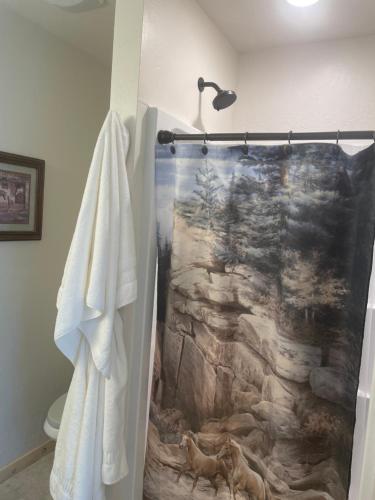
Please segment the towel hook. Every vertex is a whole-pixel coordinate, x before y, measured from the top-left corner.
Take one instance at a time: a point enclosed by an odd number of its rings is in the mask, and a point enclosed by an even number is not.
[[[291,129],[288,134],[288,144],[291,145],[292,136],[293,132]]]
[[[336,145],[340,144],[339,143],[340,134],[340,130],[337,131],[336,141]]]
[[[204,145],[202,147],[202,153],[205,155],[207,155],[208,151],[207,144],[206,146],[207,138],[207,133],[205,133],[204,136],[203,143]]]

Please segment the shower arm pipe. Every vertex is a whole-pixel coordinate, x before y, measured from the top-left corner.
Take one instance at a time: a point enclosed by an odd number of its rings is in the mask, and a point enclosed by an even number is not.
[[[203,92],[205,88],[209,87],[214,88],[217,92],[221,92],[222,90],[215,82],[209,81],[203,81],[205,80],[201,77],[198,81],[198,90],[199,88],[200,92]]]
[[[250,133],[246,132],[240,133],[208,133],[186,134],[175,133],[171,131],[159,130],[157,137],[159,144],[169,144],[178,141],[199,141],[225,142],[227,141],[238,142],[277,141],[287,141],[290,143],[291,140],[298,141],[321,141],[325,140],[338,142],[340,140],[373,140],[375,144],[375,131],[345,131],[323,132],[298,132],[264,133]]]

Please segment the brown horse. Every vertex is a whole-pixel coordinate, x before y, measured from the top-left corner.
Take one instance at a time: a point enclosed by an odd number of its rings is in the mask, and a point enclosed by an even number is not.
[[[240,446],[229,438],[221,450],[218,455],[218,459],[230,458],[233,464],[232,483],[233,481],[232,487],[234,499],[236,499],[236,493],[239,491],[245,491],[249,496],[250,500],[266,500],[265,485],[261,476],[251,469],[242,453]]]
[[[181,449],[187,449],[187,460],[178,473],[177,483],[183,473],[190,472],[194,477],[194,481],[192,489],[193,492],[200,477],[203,477],[209,480],[215,490],[216,495],[218,491],[217,476],[220,475],[224,478],[231,494],[231,486],[229,478],[229,474],[224,460],[214,456],[207,456],[196,445],[193,433],[190,432],[183,435],[180,445],[179,445]]]

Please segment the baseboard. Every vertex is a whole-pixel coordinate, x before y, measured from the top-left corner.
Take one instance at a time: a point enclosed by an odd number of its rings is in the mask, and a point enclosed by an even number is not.
[[[44,443],[38,447],[30,451],[24,455],[18,458],[11,463],[0,469],[0,484],[19,472],[54,450],[55,446],[55,441],[49,440]]]

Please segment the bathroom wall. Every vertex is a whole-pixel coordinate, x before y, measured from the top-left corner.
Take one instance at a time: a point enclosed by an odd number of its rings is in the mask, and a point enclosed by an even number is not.
[[[145,6],[139,98],[148,104],[156,106],[188,124],[207,131],[250,130],[265,131],[284,130],[324,130],[372,128],[375,117],[375,70],[371,62],[375,46],[375,37],[373,36],[260,50],[245,54],[238,54],[211,20],[194,0],[145,0]],[[218,82],[222,87],[238,90],[238,101],[231,108],[218,112],[212,108],[211,101],[215,94],[213,90],[207,88],[202,95],[197,94],[196,83],[198,75]]]
[[[54,37],[37,26],[0,7],[0,150],[41,158],[46,161],[43,236],[42,241],[0,242],[0,468],[47,440],[41,428],[50,404],[67,389],[72,371],[69,364],[54,346],[53,337],[54,322],[56,314],[55,301],[79,207],[95,141],[109,105],[110,79],[110,68],[102,66],[91,57]]]
[[[241,131],[284,131],[293,130],[297,131],[348,130],[373,129],[375,121],[375,68],[372,62],[375,49],[375,36],[262,50],[240,56],[239,65],[238,103],[234,108],[234,129]]]
[[[237,81],[237,71],[238,55],[226,39],[197,3],[193,0],[146,0],[145,5],[139,98],[146,103],[157,107],[173,115],[185,123],[202,130],[213,131],[224,131],[232,128],[233,107],[219,112],[212,107],[212,99],[216,94],[213,89],[206,89],[203,94],[198,93],[197,80],[201,76],[208,80],[217,82],[222,88],[235,89]]]
[[[130,133],[130,147],[127,159],[127,168],[130,187],[135,225],[138,262],[144,262],[144,253],[147,252],[146,245],[141,236],[144,231],[144,224],[138,224],[139,216],[147,203],[143,198],[144,189],[143,172],[148,166],[143,161],[140,165],[134,160],[141,155],[141,140],[142,118],[139,118],[138,101],[140,61],[143,21],[143,0],[116,0],[111,87],[111,108],[119,112]],[[129,475],[122,480],[108,488],[106,492],[108,500],[127,500],[136,499],[133,482],[137,441],[138,437],[135,432],[134,417],[137,422],[139,418],[137,408],[133,407],[132,403],[137,394],[131,394],[137,371],[133,364],[139,365],[140,355],[134,348],[133,343],[137,343],[140,332],[136,330],[134,318],[139,300],[134,304],[127,305],[121,312],[124,326],[124,335],[129,364],[128,399],[126,406],[126,413],[127,431],[126,442],[129,466]],[[143,299],[140,277],[145,266],[141,264],[138,268],[138,296]],[[143,318],[138,318],[140,322],[147,321]]]

